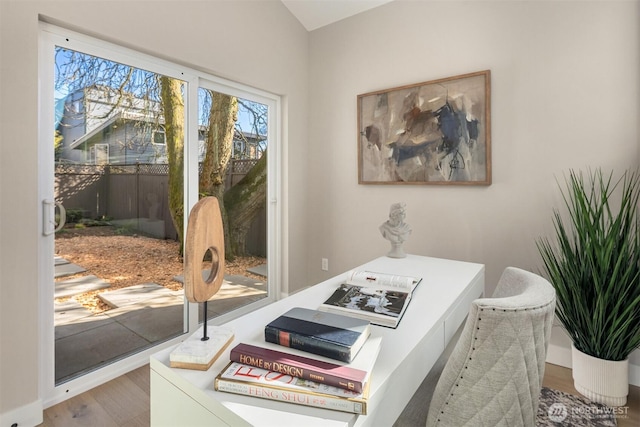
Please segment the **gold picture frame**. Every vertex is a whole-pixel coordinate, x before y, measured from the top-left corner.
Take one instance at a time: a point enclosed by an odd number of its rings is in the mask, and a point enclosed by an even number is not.
[[[461,185],[491,185],[490,70],[486,70],[358,95],[358,184]]]

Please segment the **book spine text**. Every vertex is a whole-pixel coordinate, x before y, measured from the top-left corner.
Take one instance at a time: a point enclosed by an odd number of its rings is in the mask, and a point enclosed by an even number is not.
[[[302,405],[366,415],[366,406],[365,402],[360,402],[332,396],[303,393],[302,392],[263,387],[259,385],[218,378],[215,383],[216,390],[266,399],[298,404]]]
[[[236,348],[231,351],[230,356],[231,361],[264,369],[300,378],[341,388],[359,393],[363,392],[363,383],[359,381],[354,381],[347,379],[318,370],[306,368],[283,362],[270,359],[267,357],[254,355],[245,353]]]

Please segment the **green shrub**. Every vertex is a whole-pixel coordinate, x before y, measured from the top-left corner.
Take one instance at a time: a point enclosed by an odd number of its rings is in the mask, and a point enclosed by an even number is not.
[[[77,223],[81,221],[83,217],[83,210],[79,209],[66,209],[66,223]]]

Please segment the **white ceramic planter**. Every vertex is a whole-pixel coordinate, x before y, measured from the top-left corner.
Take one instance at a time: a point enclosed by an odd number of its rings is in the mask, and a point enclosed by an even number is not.
[[[629,387],[629,366],[628,359],[621,361],[611,361],[597,358],[586,354],[575,348],[572,343],[572,373],[576,390],[590,400],[610,406],[622,406],[626,404]]]

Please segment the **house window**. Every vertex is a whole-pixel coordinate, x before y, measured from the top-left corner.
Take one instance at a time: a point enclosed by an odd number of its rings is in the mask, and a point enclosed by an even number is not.
[[[166,145],[166,137],[165,132],[163,128],[159,128],[152,131],[152,141],[154,144],[161,145]]]
[[[96,144],[93,151],[94,157],[94,163],[97,165],[104,165],[109,163],[109,144]]]

